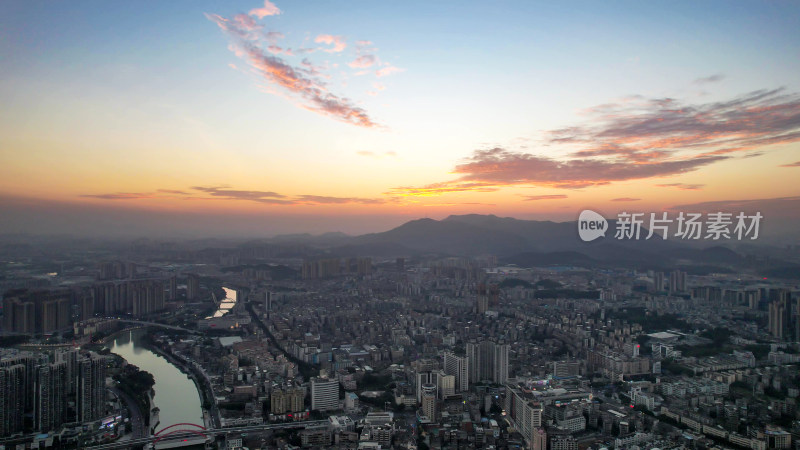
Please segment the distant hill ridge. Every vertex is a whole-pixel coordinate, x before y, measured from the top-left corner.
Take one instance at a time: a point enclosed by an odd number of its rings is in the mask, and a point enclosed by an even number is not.
[[[463,256],[497,255],[502,262],[523,266],[546,265],[606,266],[619,265],[646,267],[670,266],[676,263],[699,264],[710,266],[728,266],[742,263],[743,257],[730,249],[719,246],[703,249],[692,248],[679,241],[657,238],[634,240],[618,240],[613,238],[614,221],[609,221],[609,236],[588,243],[579,240],[576,222],[561,222],[526,220],[490,215],[468,214],[450,216],[441,220],[427,218],[412,220],[388,231],[357,236],[349,236],[342,233],[327,233],[316,236],[307,234],[285,235],[270,239],[274,243],[296,243],[324,249],[324,254],[332,256],[349,256],[440,255]],[[648,230],[642,229],[642,237],[646,236]]]

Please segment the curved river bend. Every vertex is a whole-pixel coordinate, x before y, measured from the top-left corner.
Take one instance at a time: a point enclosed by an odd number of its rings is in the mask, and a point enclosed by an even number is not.
[[[185,374],[163,357],[143,347],[139,338],[146,332],[142,330],[133,330],[119,335],[110,345],[111,352],[123,357],[127,362],[153,374],[155,380],[153,406],[160,408],[159,418],[160,422],[155,431],[157,431],[177,423],[190,423],[203,425],[203,417],[200,393],[192,379]]]

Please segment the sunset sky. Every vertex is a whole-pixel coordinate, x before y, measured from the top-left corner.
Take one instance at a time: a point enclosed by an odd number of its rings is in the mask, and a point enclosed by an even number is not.
[[[476,213],[531,219],[574,220],[585,207],[604,212],[692,209],[762,209],[784,220],[800,220],[800,5],[796,2],[480,2],[282,1],[50,2],[0,1],[0,232],[95,232],[112,229],[146,233],[157,227],[174,232],[267,235],[286,232],[381,231],[413,218]]]

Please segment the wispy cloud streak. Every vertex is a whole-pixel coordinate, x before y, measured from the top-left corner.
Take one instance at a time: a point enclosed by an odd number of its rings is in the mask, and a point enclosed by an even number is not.
[[[675,183],[670,183],[666,184],[657,184],[656,187],[673,187],[682,190],[700,190],[706,185],[702,184],[697,184]]]
[[[105,194],[88,194],[80,195],[80,197],[88,198],[92,198],[106,200],[127,200],[148,199],[157,197],[157,194],[153,193],[109,193]]]
[[[541,195],[527,196],[523,196],[525,201],[529,201],[552,200],[565,199],[569,196],[561,194],[555,194],[551,195]]]
[[[384,194],[389,195],[408,197],[419,197],[436,196],[447,193],[472,191],[475,192],[494,192],[499,190],[499,188],[489,183],[475,182],[443,182],[426,185],[421,187],[405,186],[392,188]]]
[[[576,157],[616,157],[638,162],[667,159],[677,152],[686,155],[698,154],[717,155],[751,150],[770,145],[800,142],[800,95],[780,89],[754,91],[726,101],[699,104],[688,104],[672,98],[650,98],[635,97],[626,101],[601,105],[587,111],[591,120],[589,124],[582,124],[551,131],[547,144],[564,144],[579,147],[572,155]]]
[[[207,18],[216,24],[229,37],[233,53],[246,62],[252,72],[271,86],[277,87],[277,93],[298,99],[298,105],[305,109],[322,114],[343,122],[358,126],[370,128],[379,126],[364,109],[345,97],[331,92],[326,80],[329,76],[323,73],[322,68],[305,58],[296,66],[283,56],[293,56],[295,51],[278,45],[278,41],[285,36],[281,33],[273,31],[265,32],[262,25],[257,24],[251,16],[260,18],[281,13],[278,8],[266,0],[264,8],[258,8],[250,11],[250,15],[239,14],[230,19],[214,14],[206,14]],[[347,47],[343,36],[319,35],[314,41],[332,45],[328,52],[341,52]]]
[[[716,74],[709,76],[695,79],[694,84],[702,85],[703,84],[716,83],[722,81],[725,77],[724,75],[720,74]]]
[[[227,186],[192,186],[188,190],[158,189],[152,192],[138,193],[119,193],[85,194],[79,197],[103,200],[133,200],[175,198],[187,200],[210,200],[249,201],[263,204],[288,206],[297,205],[355,204],[374,205],[396,202],[397,198],[391,197],[385,198],[341,197],[303,194],[303,195],[290,196],[271,191],[233,189]]]
[[[453,172],[462,176],[456,180],[419,187],[400,187],[392,189],[393,193],[406,196],[435,195],[449,192],[470,191],[488,192],[496,190],[503,186],[528,185],[572,189],[608,184],[612,182],[674,175],[689,172],[706,165],[729,158],[720,155],[678,160],[663,161],[646,164],[630,164],[629,162],[598,159],[575,159],[564,161],[523,153],[511,152],[500,147],[487,150],[477,150],[463,163],[456,166]]]

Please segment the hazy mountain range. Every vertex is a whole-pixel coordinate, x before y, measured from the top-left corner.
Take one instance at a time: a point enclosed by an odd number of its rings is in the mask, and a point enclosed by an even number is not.
[[[748,260],[744,254],[713,241],[683,241],[671,237],[665,240],[657,235],[646,241],[647,230],[643,228],[641,240],[618,240],[614,238],[615,222],[610,220],[608,236],[589,243],[579,240],[576,222],[532,221],[473,214],[469,215],[450,216],[442,220],[424,219],[413,220],[388,231],[357,236],[350,236],[340,233],[283,235],[270,239],[271,243],[296,243],[318,248],[332,256],[407,256],[436,255],[467,256],[495,255],[503,262],[522,266],[573,265],[586,267],[627,266],[642,268],[684,267],[697,272],[723,271],[747,266]],[[772,255],[772,266],[792,266],[785,254],[777,255],[775,249],[751,245],[747,253],[762,258],[766,255]],[[732,246],[740,243],[736,240],[726,242]]]

